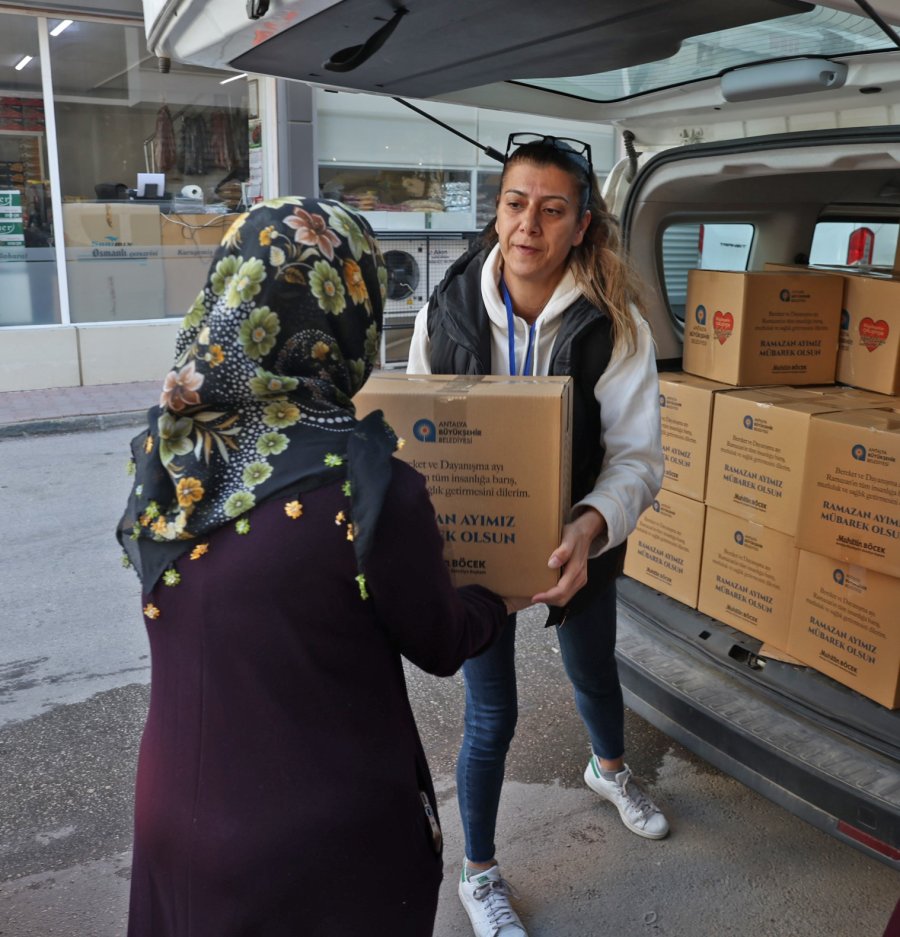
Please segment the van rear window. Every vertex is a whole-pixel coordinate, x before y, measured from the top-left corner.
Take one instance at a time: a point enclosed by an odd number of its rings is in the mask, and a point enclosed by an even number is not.
[[[852,220],[818,221],[814,232],[809,259],[810,264],[829,264],[860,266],[877,266],[892,267],[897,250],[900,223],[894,221]]]
[[[727,270],[747,270],[755,228],[751,223],[691,223],[671,225],[665,229],[662,239],[662,277],[669,306],[674,316],[680,321],[684,322],[688,271],[693,268]]]

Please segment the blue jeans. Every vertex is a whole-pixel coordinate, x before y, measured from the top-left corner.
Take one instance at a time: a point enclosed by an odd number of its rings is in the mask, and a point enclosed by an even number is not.
[[[464,736],[457,764],[457,789],[465,840],[466,857],[473,862],[486,862],[495,856],[494,835],[508,747],[514,735],[518,712],[515,664],[516,615],[512,615],[500,639],[488,651],[464,663],[466,701]],[[573,685],[576,704],[590,736],[593,752],[600,757],[613,760],[624,754],[624,708],[614,653],[616,637],[616,588],[613,580],[607,588],[596,594],[582,611],[570,617],[557,630],[562,659],[568,676]]]

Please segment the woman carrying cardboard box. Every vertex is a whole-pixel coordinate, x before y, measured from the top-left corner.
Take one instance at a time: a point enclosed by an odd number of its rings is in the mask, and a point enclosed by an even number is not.
[[[617,807],[625,826],[642,837],[659,840],[669,832],[665,817],[636,782],[624,760],[624,707],[614,654],[616,631],[616,576],[621,572],[626,539],[660,488],[663,475],[657,379],[652,338],[638,307],[640,290],[620,251],[618,230],[597,189],[587,143],[537,134],[510,135],[494,221],[473,249],[453,265],[417,318],[408,367],[409,373],[571,375],[575,385],[571,517],[548,564],[562,571],[557,586],[531,599],[550,606],[550,623],[557,624],[562,658],[593,748],[585,773],[586,784]],[[506,755],[516,725],[515,616],[495,646],[464,665],[466,688],[465,732],[456,770],[466,854],[458,892],[478,937],[524,937],[525,929],[509,902],[509,890],[496,861],[494,837]]]
[[[151,702],[137,769],[129,937],[252,937],[367,935],[371,937],[422,937],[432,930],[443,863],[434,792],[407,695],[400,655],[433,674],[449,674],[492,642],[514,607],[480,586],[454,588],[442,559],[442,541],[422,476],[392,455],[398,440],[377,412],[357,421],[352,399],[368,378],[376,357],[387,277],[382,255],[365,220],[336,202],[284,197],[260,204],[234,222],[213,260],[207,281],[179,331],[175,361],[145,428],[132,442],[135,480],[117,535],[142,582],[142,604],[152,657]]]

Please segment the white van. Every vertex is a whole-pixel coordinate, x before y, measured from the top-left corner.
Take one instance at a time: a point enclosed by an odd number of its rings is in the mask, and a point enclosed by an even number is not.
[[[605,194],[619,216],[634,264],[651,289],[648,316],[657,340],[660,371],[680,368],[686,269],[695,265],[760,270],[765,262],[894,263],[900,209],[900,2],[836,0],[817,5],[793,0],[742,0],[738,3],[583,0],[406,0],[401,8],[383,0],[255,0],[246,5],[232,0],[146,0],[149,45],[161,56],[295,79],[318,85],[530,113],[538,130],[541,117],[610,123],[623,133],[623,159],[606,180]],[[621,582],[618,653],[628,706],[686,746],[806,820],[872,856],[900,869],[900,715],[811,669],[765,655],[759,641],[631,579]],[[899,612],[882,626],[900,628]]]

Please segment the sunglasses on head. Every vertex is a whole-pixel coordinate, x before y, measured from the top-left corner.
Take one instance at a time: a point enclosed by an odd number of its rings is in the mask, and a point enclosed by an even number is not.
[[[543,134],[523,132],[516,132],[508,136],[504,162],[508,161],[512,154],[520,147],[529,145],[548,146],[565,156],[587,173],[588,185],[588,196],[587,201],[589,205],[593,184],[593,170],[591,149],[590,145],[577,139]]]

